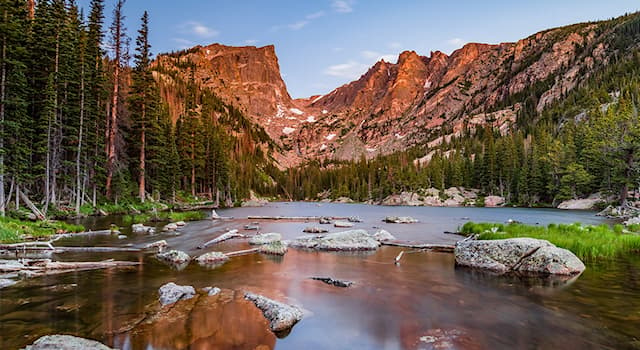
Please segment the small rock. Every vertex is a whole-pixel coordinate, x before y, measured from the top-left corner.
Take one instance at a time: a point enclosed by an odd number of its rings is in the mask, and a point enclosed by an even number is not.
[[[214,296],[220,293],[221,291],[221,289],[217,287],[206,287],[202,289],[204,290],[203,291],[207,293],[209,297],[210,296]]]
[[[142,224],[134,224],[130,227],[132,228],[132,232],[137,234],[139,233],[143,233],[154,234],[156,229],[150,226],[146,226]]]
[[[270,323],[270,327],[273,332],[285,331],[293,327],[296,323],[302,319],[303,313],[301,309],[295,306],[282,303],[272,300],[263,296],[247,292],[245,295],[245,299],[251,301],[262,311],[264,316]]]
[[[196,293],[194,287],[190,286],[184,286],[178,285],[173,282],[171,282],[164,285],[159,288],[159,300],[162,306],[175,303],[180,300],[184,300],[189,299],[194,297]]]
[[[354,224],[350,222],[344,221],[335,221],[334,223],[334,227],[343,228],[349,228],[354,226]]]
[[[25,350],[98,350],[113,350],[113,349],[103,344],[93,340],[67,335],[49,335],[38,338],[32,345],[26,346]]]
[[[303,232],[308,233],[327,233],[328,231],[328,230],[323,228],[317,227],[313,227],[309,226],[311,227],[306,227],[303,231]]]
[[[400,217],[398,216],[387,216],[383,221],[387,223],[403,224],[416,223],[419,221],[409,216]]]
[[[332,219],[327,217],[321,217],[319,220],[319,224],[332,224]]]
[[[348,218],[348,221],[354,223],[359,223],[364,222],[359,217],[355,216],[352,216]]]
[[[155,256],[161,260],[168,262],[172,264],[180,265],[184,263],[188,263],[192,258],[186,253],[181,251],[175,250],[170,250],[170,251],[159,253]]]
[[[163,227],[163,231],[167,232],[168,231],[174,231],[178,229],[178,225],[177,225],[174,223],[169,223]]]
[[[397,238],[387,231],[383,229],[382,229],[377,231],[373,234],[373,238],[380,242],[384,241],[395,240]]]
[[[126,239],[129,238],[125,235],[118,235],[118,239]]]
[[[175,226],[182,227],[186,226],[186,222],[182,221],[179,221],[175,223],[177,225]]]
[[[229,259],[224,253],[215,251],[213,252],[206,253],[202,255],[201,255],[196,258],[197,262],[202,265],[212,265],[220,263],[225,262]]]
[[[327,284],[335,286],[344,288],[349,287],[354,284],[354,282],[345,280],[340,280],[327,277],[311,277],[311,279],[321,281]]]
[[[248,243],[251,245],[260,245],[269,244],[275,242],[280,241],[282,238],[281,234],[277,233],[265,233],[263,234],[258,234],[251,237],[249,239]]]
[[[159,251],[161,251],[166,247],[168,246],[166,240],[161,240],[151,243],[148,244],[144,246],[144,249],[158,248]]]
[[[282,256],[286,254],[288,250],[288,248],[286,244],[281,241],[277,241],[267,244],[261,245],[259,249],[259,253],[271,255],[278,255]]]
[[[2,289],[13,285],[17,283],[16,281],[10,279],[6,279],[2,278],[1,280],[0,278],[0,289]]]

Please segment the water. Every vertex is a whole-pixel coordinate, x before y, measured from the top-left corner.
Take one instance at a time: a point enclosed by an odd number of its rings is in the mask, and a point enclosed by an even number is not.
[[[141,261],[143,265],[129,269],[78,272],[29,280],[0,291],[0,349],[18,348],[45,334],[64,333],[97,339],[109,345],[127,349],[217,348],[340,349],[428,349],[444,336],[455,349],[519,349],[542,348],[621,349],[640,346],[640,257],[632,256],[587,266],[585,273],[573,280],[543,280],[500,277],[478,271],[455,267],[453,255],[444,253],[406,253],[398,266],[392,263],[401,248],[383,247],[374,253],[318,253],[292,249],[282,258],[254,255],[236,257],[220,267],[208,269],[193,263],[181,271],[173,270],[148,254],[137,253],[99,254],[65,254],[57,258],[68,261],[114,259]],[[205,250],[195,248],[229,228],[242,228],[248,215],[309,216],[313,215],[358,216],[365,221],[354,226],[372,231],[377,227],[387,229],[402,240],[449,244],[460,238],[442,231],[453,231],[467,220],[502,222],[512,219],[532,224],[569,222],[602,223],[592,212],[501,208],[409,208],[307,203],[274,203],[264,208],[238,208],[218,211],[220,215],[237,217],[234,221],[190,223],[179,237],[162,234],[152,236],[128,234],[126,241],[107,236],[69,240],[60,244],[116,246],[130,244],[137,246],[165,238],[171,247],[195,255],[211,250],[230,251],[249,248],[243,240],[228,241]],[[306,317],[285,337],[277,338],[268,330],[266,321],[252,304],[243,300],[241,291],[246,290],[302,306]],[[195,287],[216,286],[224,289],[219,297],[202,297],[157,314],[157,288],[170,281]],[[300,235],[303,228],[316,223],[290,222],[261,222],[261,232],[281,232],[286,240]],[[326,276],[355,281],[351,288],[338,288],[309,279],[313,276]],[[420,220],[419,224],[397,225],[382,223],[380,219],[388,215],[410,215]],[[96,218],[92,227],[96,229],[119,223],[119,217]],[[145,315],[152,315],[154,320],[131,327]]]

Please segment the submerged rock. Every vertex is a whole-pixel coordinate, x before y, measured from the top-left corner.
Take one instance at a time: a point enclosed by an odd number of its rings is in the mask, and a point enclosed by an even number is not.
[[[569,275],[578,274],[584,271],[585,267],[581,260],[568,250],[556,247],[548,241],[529,238],[514,238],[501,240],[461,241],[456,244],[454,252],[457,265],[490,270],[498,273],[519,272],[538,274],[546,274]]]
[[[286,244],[281,241],[277,241],[262,245],[259,248],[259,253],[271,255],[279,255],[281,256],[286,254],[288,250],[288,248]]]
[[[319,224],[332,224],[332,219],[328,217],[321,217],[319,220]]]
[[[13,285],[17,283],[16,281],[9,279],[0,278],[0,289],[2,289]]]
[[[354,226],[354,224],[350,222],[344,221],[335,221],[334,223],[334,227],[341,228],[349,228]]]
[[[295,306],[282,303],[272,300],[261,295],[246,292],[245,295],[245,299],[253,302],[263,313],[265,317],[270,323],[270,327],[273,332],[280,332],[285,331],[293,327],[296,323],[302,319],[303,313],[301,309]]]
[[[204,253],[206,254],[201,255],[196,258],[197,262],[202,265],[212,265],[221,263],[226,262],[229,258],[228,256],[221,252],[213,251],[215,252]]]
[[[342,232],[330,233],[322,236],[314,235],[309,235],[300,237],[292,241],[290,245],[294,247],[319,250],[340,251],[374,250],[381,244],[373,238],[364,230],[351,230]]]
[[[409,216],[387,216],[383,221],[387,223],[404,224],[412,223],[416,223],[419,221]]]
[[[25,350],[98,350],[111,350],[113,349],[97,341],[68,335],[48,335],[39,338],[31,345],[26,346]]]
[[[172,264],[180,265],[189,262],[192,258],[186,253],[181,251],[175,250],[170,250],[170,251],[158,253],[156,256],[159,259]]]
[[[377,231],[371,236],[375,239],[380,242],[384,241],[395,240],[397,238],[387,231],[383,229],[382,229]]]
[[[158,248],[159,253],[160,252],[165,249],[168,245],[166,241],[167,240],[158,240],[160,241],[155,241],[157,242],[150,243],[144,246],[144,249],[147,249]]]
[[[163,227],[163,231],[165,232],[172,231],[176,231],[178,229],[178,225],[175,223],[169,223]]]
[[[329,277],[311,277],[311,279],[324,282],[324,283],[338,287],[342,287],[344,288],[349,287],[355,283],[351,281],[334,279]]]
[[[249,239],[248,243],[252,245],[262,245],[280,241],[282,238],[281,234],[277,233],[265,233],[263,234],[258,234],[251,237]]]
[[[308,227],[307,227],[302,231],[305,233],[327,233],[328,231],[328,230],[323,228],[312,226]]]
[[[132,232],[137,234],[140,233],[154,234],[156,229],[150,226],[146,226],[142,224],[134,224],[130,227],[132,228]]]
[[[162,306],[175,303],[180,300],[184,300],[193,298],[196,293],[194,287],[190,286],[184,286],[178,285],[173,282],[169,282],[159,288],[159,300]]]
[[[206,287],[202,289],[202,290],[207,293],[208,296],[213,296],[218,295],[221,291],[221,289],[217,287]]]

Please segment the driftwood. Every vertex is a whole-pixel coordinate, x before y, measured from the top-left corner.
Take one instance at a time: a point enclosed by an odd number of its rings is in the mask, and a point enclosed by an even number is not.
[[[254,249],[249,249],[245,250],[237,251],[232,252],[224,253],[227,257],[232,257],[246,255],[256,253],[259,251],[259,248],[252,248]]]
[[[205,243],[201,246],[197,247],[201,249],[205,248],[211,245],[217,244],[224,241],[235,238],[246,238],[246,236],[241,234],[239,234],[237,229],[236,229],[229,231]]]
[[[119,261],[108,260],[97,262],[53,262],[49,260],[23,260],[23,262],[18,264],[4,264],[0,263],[0,272],[9,272],[32,271],[37,272],[60,271],[87,270],[100,269],[118,267],[136,266],[140,264],[139,262]]]
[[[47,218],[46,217],[31,201],[21,190],[17,189],[17,192],[27,206],[39,220],[44,220]]]
[[[300,221],[315,220],[319,220],[325,216],[248,216],[247,219],[250,220],[281,220]],[[335,220],[348,220],[350,217],[330,217],[330,219]]]
[[[77,252],[95,252],[99,253],[104,252],[141,252],[142,250],[137,248],[121,247],[85,247],[79,246],[81,247],[45,246],[41,247],[32,245],[28,246],[23,245],[17,246],[12,246],[0,245],[0,250],[17,251],[49,251],[54,253]],[[41,243],[47,243],[46,241]]]
[[[433,251],[438,252],[443,252],[452,253],[454,250],[454,245],[426,244],[413,244],[408,242],[388,241],[384,241],[380,243],[383,245],[401,247]]]

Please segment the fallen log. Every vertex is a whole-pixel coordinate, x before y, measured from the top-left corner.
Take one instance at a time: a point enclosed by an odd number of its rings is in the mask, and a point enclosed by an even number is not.
[[[281,220],[300,221],[315,220],[319,220],[324,217],[324,218],[328,218],[323,216],[248,216],[247,219],[250,220]],[[348,220],[350,217],[330,217],[330,219],[337,220]]]
[[[114,261],[110,260],[97,262],[54,262],[47,260],[35,261],[26,261],[22,263],[4,264],[0,264],[0,272],[38,271],[61,270],[85,270],[100,269],[116,267],[136,266],[140,264],[139,262],[119,261]]]
[[[445,252],[450,253],[454,252],[454,245],[428,244],[413,244],[409,242],[388,241],[384,241],[380,243],[383,245],[400,247],[427,250],[438,252]]]
[[[246,238],[246,236],[241,234],[239,234],[237,229],[236,229],[229,231],[213,239],[204,243],[203,245],[197,248],[201,249],[205,248],[211,245],[217,244],[224,241],[235,238]]]
[[[254,249],[249,249],[245,250],[237,251],[232,252],[224,253],[227,257],[232,257],[246,255],[256,253],[259,251],[259,248],[252,248]]]
[[[44,220],[47,218],[46,217],[33,203],[21,190],[17,189],[17,194],[21,197],[23,201],[36,217],[36,218],[40,220]]]
[[[0,245],[0,250],[17,251],[50,251],[54,253],[75,252],[139,252],[143,250],[137,248],[121,247],[74,247],[52,246],[48,246],[40,247],[36,245],[22,245],[14,246]],[[49,243],[47,242],[37,242],[40,243]],[[35,242],[29,242],[32,243],[37,243]]]

